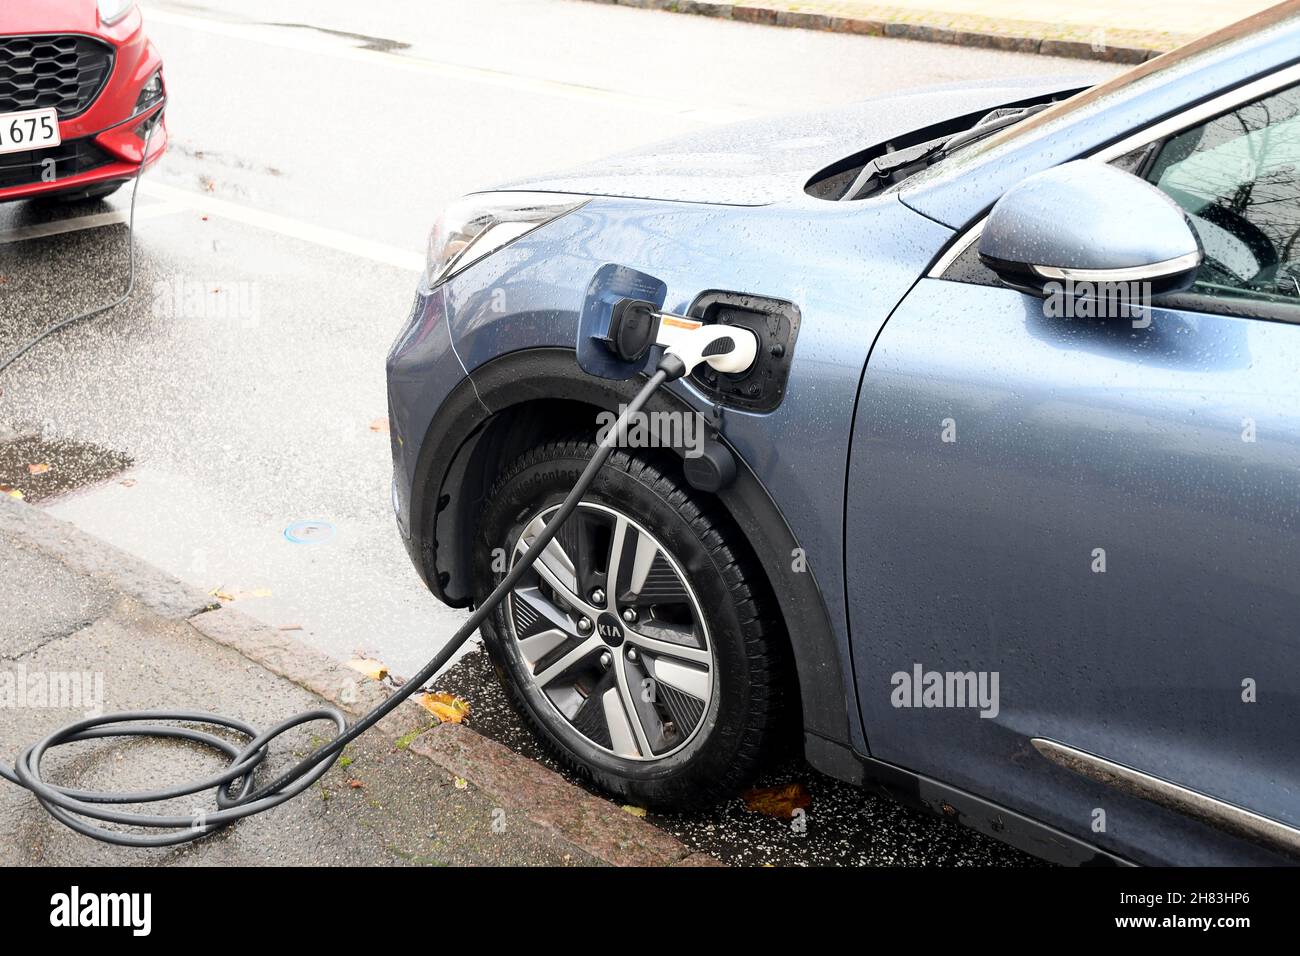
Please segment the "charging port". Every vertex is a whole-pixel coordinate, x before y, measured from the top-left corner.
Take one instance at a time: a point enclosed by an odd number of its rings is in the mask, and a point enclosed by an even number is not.
[[[748,329],[758,336],[759,345],[754,365],[748,371],[738,374],[720,373],[702,363],[689,377],[696,387],[718,404],[754,412],[770,412],[779,406],[784,397],[800,322],[799,308],[791,302],[747,294],[711,290],[700,294],[690,306],[689,315],[707,324],[733,325]]]

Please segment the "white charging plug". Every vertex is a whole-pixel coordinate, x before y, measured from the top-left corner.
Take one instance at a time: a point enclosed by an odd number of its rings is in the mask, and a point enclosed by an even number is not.
[[[655,343],[666,347],[665,354],[675,356],[686,366],[683,375],[687,375],[703,362],[718,372],[735,374],[748,371],[756,360],[759,343],[757,335],[748,329],[737,326],[715,324],[705,325],[695,320],[667,313],[661,313]]]

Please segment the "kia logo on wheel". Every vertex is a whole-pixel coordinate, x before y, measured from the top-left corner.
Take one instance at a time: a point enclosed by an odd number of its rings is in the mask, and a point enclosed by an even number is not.
[[[609,645],[615,647],[619,646],[623,643],[624,635],[622,626],[617,617],[607,611],[598,618],[596,627],[598,635]]]

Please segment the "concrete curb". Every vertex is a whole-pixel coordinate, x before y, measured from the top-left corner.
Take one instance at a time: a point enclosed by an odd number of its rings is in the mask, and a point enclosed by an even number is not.
[[[392,689],[363,675],[293,637],[269,627],[228,606],[221,606],[197,589],[32,505],[0,496],[0,532],[59,561],[68,568],[104,583],[109,589],[125,593],[161,617],[188,623],[197,634],[231,649],[268,670],[304,688],[353,715],[365,713],[390,695]],[[586,856],[614,866],[720,865],[710,857],[693,854],[678,840],[653,825],[572,784],[555,773],[462,725],[437,724],[425,708],[406,700],[376,726],[389,739],[487,793],[508,809],[515,809]]]
[[[561,776],[460,725],[442,724],[417,738],[409,748],[468,781],[523,813],[529,820],[606,863],[623,866],[670,866],[689,860],[687,849],[672,836],[565,781]]]
[[[690,0],[586,0],[593,2],[670,12],[694,14],[757,24],[914,40],[980,48],[1127,64],[1136,64],[1155,57],[1190,38],[1171,36],[1171,42],[1160,47],[1140,41],[1141,34],[1125,34],[1129,44],[1100,44],[1083,40],[1036,35],[1032,25],[1021,21],[971,17],[968,22],[988,22],[989,26],[959,27],[910,22],[902,19],[856,17],[806,11],[783,10],[764,6]]]
[[[219,606],[219,602],[201,591],[41,510],[5,495],[0,495],[0,533],[5,533],[53,558],[75,573],[106,583],[110,589],[125,593],[164,618],[182,619]]]

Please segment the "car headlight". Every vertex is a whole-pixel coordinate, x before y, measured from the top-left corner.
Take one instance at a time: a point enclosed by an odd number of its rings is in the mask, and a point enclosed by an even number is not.
[[[430,288],[533,230],[585,204],[590,197],[553,193],[502,192],[470,195],[454,202],[445,208],[430,234],[425,281]]]
[[[135,0],[97,0],[98,11],[100,20],[103,25],[110,25],[119,21],[125,17],[135,5]]]
[[[164,89],[161,68],[154,72],[142,89],[137,99],[133,116],[141,113],[155,105],[164,98]]]

